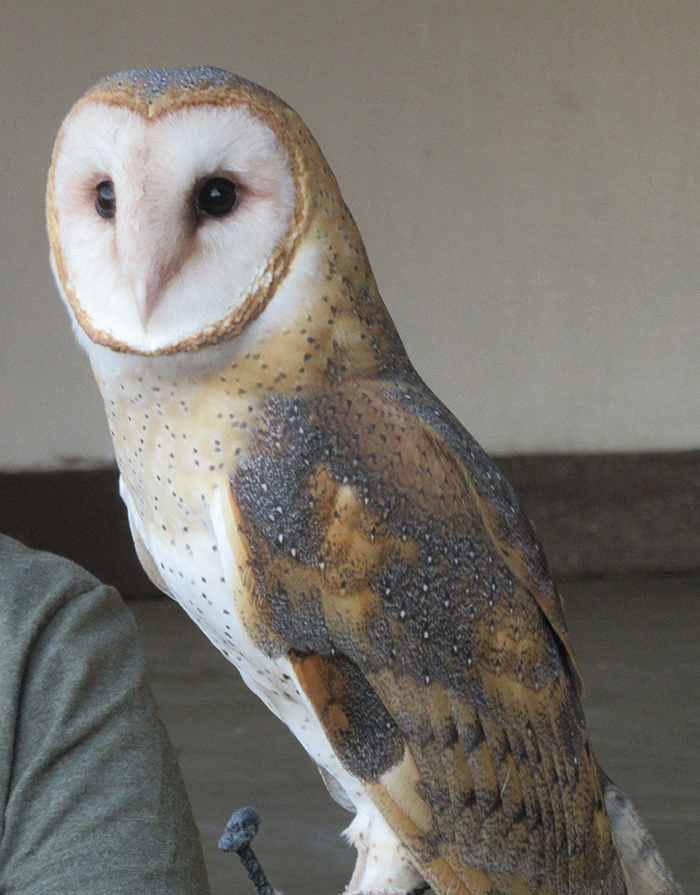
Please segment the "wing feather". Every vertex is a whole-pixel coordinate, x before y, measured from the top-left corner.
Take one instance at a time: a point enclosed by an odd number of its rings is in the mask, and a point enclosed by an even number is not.
[[[250,587],[251,634],[266,649],[292,656],[300,682],[344,766],[358,777],[437,893],[476,895],[499,892],[509,895],[622,895],[624,889],[580,704],[580,682],[559,598],[538,544],[509,487],[475,442],[417,379],[401,383],[353,382],[310,401],[270,401],[246,465],[231,483],[231,501]]]

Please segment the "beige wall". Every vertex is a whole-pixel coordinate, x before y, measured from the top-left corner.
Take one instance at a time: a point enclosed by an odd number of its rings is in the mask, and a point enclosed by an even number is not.
[[[49,273],[43,218],[43,189],[53,136],[70,104],[101,75],[124,68],[216,64],[267,85],[299,110],[324,149],[365,238],[381,289],[419,371],[487,448],[495,452],[664,449],[700,446],[700,314],[700,3],[641,0],[527,2],[523,0],[326,2],[159,0],[82,1],[4,5],[0,25],[0,79],[4,99],[0,146],[0,468],[62,465],[68,457],[97,462],[110,454],[106,425],[86,361],[75,346]]]

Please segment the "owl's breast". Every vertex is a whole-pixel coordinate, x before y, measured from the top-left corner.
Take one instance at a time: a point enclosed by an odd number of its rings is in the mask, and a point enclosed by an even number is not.
[[[97,377],[105,403],[121,479],[121,491],[128,508],[132,531],[152,560],[155,572],[167,589],[224,654],[240,666],[244,655],[254,659],[254,650],[238,620],[235,607],[242,586],[237,569],[234,580],[224,574],[218,536],[212,518],[218,490],[227,488],[229,478],[246,455],[253,404],[233,394],[234,387],[221,376],[198,382],[157,375],[127,375]]]
[[[164,586],[222,654],[238,668],[245,682],[287,726],[321,768],[333,777],[354,805],[369,804],[362,786],[343,769],[325,734],[310,703],[298,685],[294,668],[284,655],[271,656],[262,651],[250,635],[251,619],[244,617],[242,607],[251,605],[245,561],[235,525],[226,517],[225,506],[230,496],[229,484],[239,466],[248,460],[254,406],[248,401],[237,401],[227,394],[189,394],[181,385],[173,389],[157,381],[146,388],[143,382],[101,383],[121,477],[120,489],[128,510],[135,541],[141,542]]]
[[[203,504],[191,513],[178,495],[168,510],[168,519],[186,529],[186,541],[171,537],[169,527],[163,528],[159,508],[146,515],[140,499],[138,508],[126,484],[122,489],[135,536],[141,539],[171,596],[178,602],[213,644],[239,671],[245,683],[289,729],[324,773],[324,780],[335,780],[346,801],[366,813],[371,803],[362,784],[344,769],[330,743],[311,704],[299,685],[294,667],[285,655],[273,656],[265,654],[251,639],[240,607],[250,603],[246,582],[237,563],[231,560],[234,551],[229,540],[222,540],[224,529],[217,518],[219,497],[227,486],[225,481],[212,481],[210,489],[198,493]]]

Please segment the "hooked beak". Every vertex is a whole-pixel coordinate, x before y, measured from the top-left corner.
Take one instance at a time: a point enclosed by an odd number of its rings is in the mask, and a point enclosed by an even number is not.
[[[162,276],[155,272],[147,275],[135,277],[133,283],[133,292],[137,313],[143,329],[147,330],[150,319],[157,305],[164,285]]]

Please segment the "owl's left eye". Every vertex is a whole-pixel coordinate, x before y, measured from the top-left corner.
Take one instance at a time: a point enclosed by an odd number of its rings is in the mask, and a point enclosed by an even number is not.
[[[116,196],[113,181],[106,180],[99,183],[96,187],[95,207],[99,215],[105,219],[110,220],[114,218],[116,214]]]
[[[196,196],[196,202],[197,210],[210,217],[218,218],[226,216],[235,208],[238,200],[238,187],[230,180],[223,177],[214,177],[205,181],[198,190]]]

